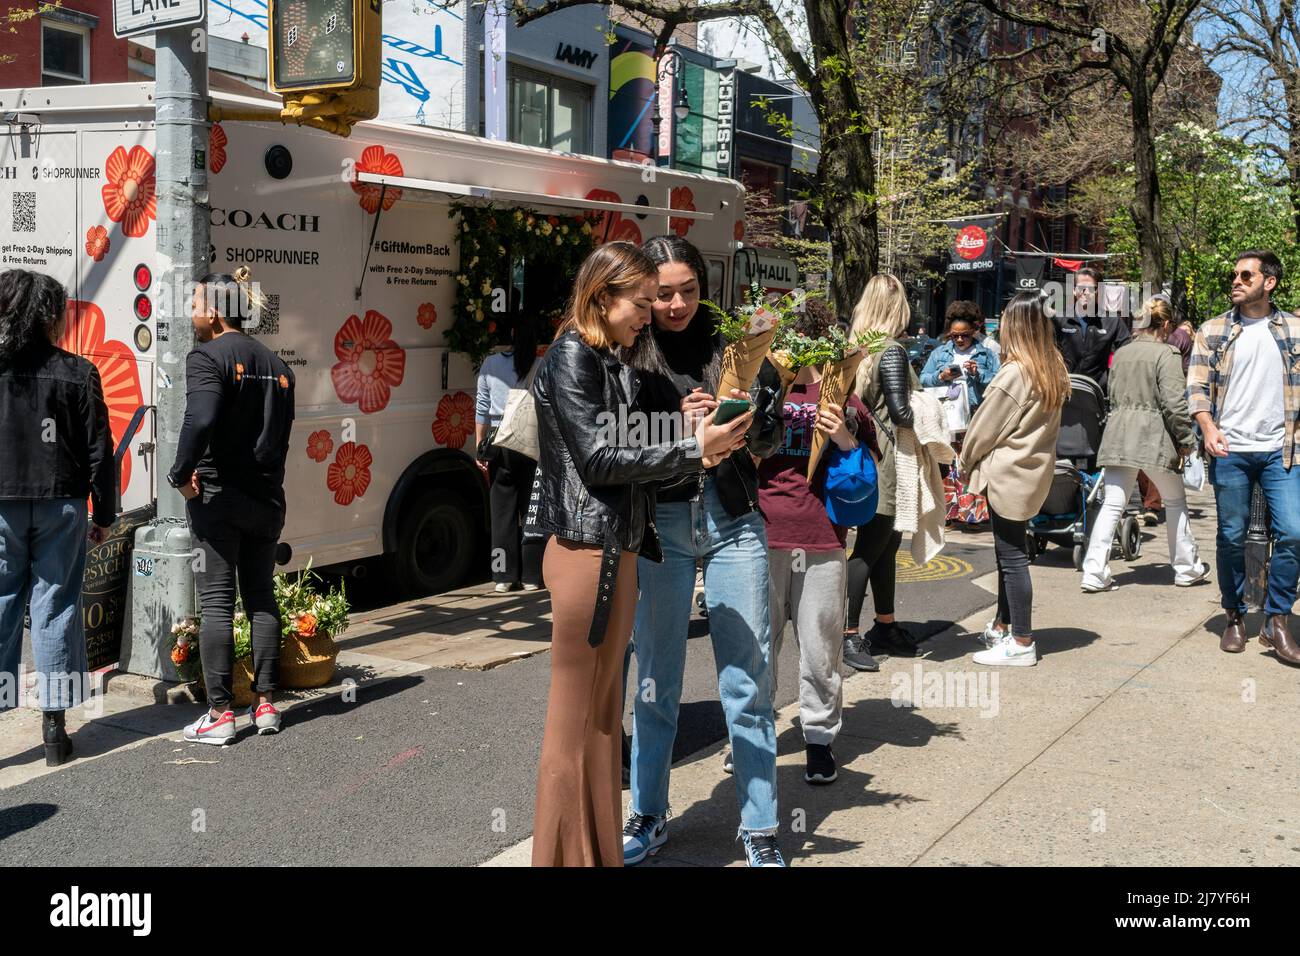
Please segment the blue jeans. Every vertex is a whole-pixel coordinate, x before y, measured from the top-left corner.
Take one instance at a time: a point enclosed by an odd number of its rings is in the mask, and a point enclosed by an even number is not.
[[[1249,524],[1252,484],[1259,483],[1267,502],[1274,544],[1269,570],[1265,610],[1267,614],[1289,614],[1296,599],[1297,579],[1300,574],[1300,467],[1284,470],[1282,451],[1230,453],[1225,458],[1209,457],[1210,479],[1214,487],[1218,514],[1217,549],[1217,567],[1224,609],[1246,612],[1244,545]]]
[[[20,500],[0,499],[0,712],[18,706],[18,700],[24,614],[30,604],[32,648],[37,679],[35,694],[43,711],[61,711],[80,704],[86,684],[88,663],[81,604],[88,527],[85,499]]]
[[[685,666],[688,624],[694,587],[696,559],[702,560],[710,630],[722,704],[732,746],[735,781],[744,831],[777,832],[776,747],[770,663],[767,542],[764,521],[756,511],[735,519],[725,512],[710,478],[699,501],[660,504],[655,517],[664,556],[662,564],[639,558],[640,592],[634,630],[638,683],[635,688],[630,805],[635,813],[658,816],[668,811],[669,777]]]

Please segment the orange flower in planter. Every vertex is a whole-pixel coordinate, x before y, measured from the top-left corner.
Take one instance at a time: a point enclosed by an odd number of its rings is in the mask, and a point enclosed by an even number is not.
[[[299,615],[296,628],[300,636],[309,638],[315,636],[317,627],[317,618],[312,614],[307,611]]]

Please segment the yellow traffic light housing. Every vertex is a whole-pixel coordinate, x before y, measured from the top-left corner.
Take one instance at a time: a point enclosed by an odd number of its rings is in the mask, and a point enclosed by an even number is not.
[[[281,119],[347,136],[355,122],[378,116],[381,75],[382,0],[268,0],[269,89],[285,97]]]

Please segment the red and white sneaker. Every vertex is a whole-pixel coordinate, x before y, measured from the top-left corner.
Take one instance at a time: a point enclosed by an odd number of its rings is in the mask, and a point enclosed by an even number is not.
[[[255,709],[250,707],[249,715],[256,728],[257,735],[277,734],[281,729],[281,714],[270,702],[262,704]]]
[[[219,718],[213,719],[209,711],[205,711],[199,719],[184,728],[184,739],[191,741],[220,746],[228,745],[234,742],[236,734],[235,727],[235,714],[227,709]]]

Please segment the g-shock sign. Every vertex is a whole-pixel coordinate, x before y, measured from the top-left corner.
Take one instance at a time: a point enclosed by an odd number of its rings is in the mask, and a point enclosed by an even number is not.
[[[355,37],[352,0],[282,0],[276,7],[276,14],[272,19],[274,34],[274,73],[272,86],[277,90],[314,89],[351,86],[355,79]]]

